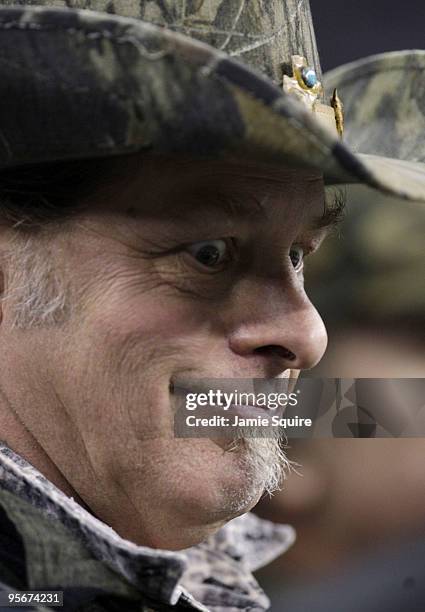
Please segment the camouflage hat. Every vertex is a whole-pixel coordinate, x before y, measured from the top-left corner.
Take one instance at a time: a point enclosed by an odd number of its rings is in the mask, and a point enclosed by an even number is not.
[[[239,156],[272,163],[314,168],[323,172],[326,183],[362,183],[411,200],[425,201],[424,138],[414,138],[414,160],[395,151],[391,158],[351,153],[336,131],[341,127],[340,103],[334,95],[332,108],[323,98],[320,69],[308,0],[83,0],[0,0],[1,55],[0,70],[2,93],[0,100],[0,167],[4,168],[33,163],[124,154],[147,149],[159,153],[184,153],[199,156]],[[391,81],[391,68],[386,68],[387,74],[381,89],[377,77],[371,99],[364,99],[362,138],[367,138],[382,106],[377,99],[386,99],[389,89],[402,114],[405,106],[423,108],[424,85],[420,78],[418,88],[405,87],[403,79]],[[405,129],[420,132],[420,125],[405,121]],[[420,111],[411,121],[424,121]],[[355,101],[343,100],[348,110]],[[385,140],[390,134],[381,132],[379,137]]]

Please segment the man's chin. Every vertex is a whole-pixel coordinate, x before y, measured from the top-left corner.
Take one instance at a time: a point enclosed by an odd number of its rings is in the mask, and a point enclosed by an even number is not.
[[[233,518],[251,510],[258,502],[264,493],[271,494],[279,488],[289,464],[278,440],[269,438],[247,438],[242,437],[235,440],[226,440],[225,454],[228,458],[232,457],[233,469],[231,485],[228,481],[223,501],[223,512],[227,514],[227,520]]]
[[[259,489],[263,492],[271,494],[280,488],[281,483],[289,466],[289,463],[282,447],[281,441],[276,438],[252,437],[240,437],[232,442],[228,449],[228,452],[236,452],[240,454],[246,474],[247,480],[251,481]]]

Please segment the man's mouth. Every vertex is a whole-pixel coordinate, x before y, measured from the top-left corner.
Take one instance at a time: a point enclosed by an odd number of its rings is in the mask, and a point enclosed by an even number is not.
[[[248,379],[244,379],[220,381],[220,385],[217,384],[217,379],[211,379],[207,385],[204,380],[176,381],[171,381],[169,387],[170,393],[180,402],[188,408],[187,399],[191,402],[189,410],[206,409],[217,414],[236,414],[244,418],[261,417],[280,412],[274,407],[270,407],[264,399],[270,391],[270,386],[278,382],[281,394],[288,390],[288,379],[279,379],[263,381]],[[259,393],[264,397],[261,403],[255,401]]]

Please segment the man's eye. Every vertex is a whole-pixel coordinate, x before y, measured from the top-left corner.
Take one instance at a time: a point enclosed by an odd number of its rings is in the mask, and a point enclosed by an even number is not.
[[[295,246],[291,248],[289,255],[293,266],[297,271],[300,270],[303,264],[304,254],[304,249],[298,246]]]
[[[225,240],[220,239],[218,240],[213,240],[195,243],[188,246],[187,251],[203,266],[211,268],[218,267],[228,258],[228,253],[229,249],[228,244]]]

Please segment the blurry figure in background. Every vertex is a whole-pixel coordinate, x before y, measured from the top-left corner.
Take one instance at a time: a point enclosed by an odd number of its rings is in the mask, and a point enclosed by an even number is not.
[[[326,355],[316,370],[318,376],[358,377],[395,378],[425,377],[425,212],[420,207],[406,203],[400,215],[400,201],[372,195],[368,201],[362,201],[360,190],[350,188],[350,199],[353,204],[342,230],[342,235],[333,237],[307,272],[306,280],[329,327],[330,342]]]
[[[395,600],[416,597],[415,563],[425,560],[425,442],[423,438],[345,439],[290,440],[290,457],[301,466],[298,473],[290,474],[283,491],[258,507],[262,516],[281,522],[289,522],[297,528],[297,542],[289,553],[260,578],[275,595],[275,610],[283,609],[278,602],[285,600],[288,612],[332,610],[375,610],[379,612],[420,610],[418,601],[400,604]],[[418,206],[404,205],[404,214],[400,216],[400,201],[371,196],[368,202],[363,194],[349,193],[353,204],[342,226],[341,233],[329,240],[316,260],[306,269],[306,284],[328,327],[329,343],[326,356],[310,375],[328,378],[425,378],[425,211]],[[395,590],[394,608],[384,606],[372,591],[379,589],[389,580]],[[310,593],[292,598],[290,593],[307,588]]]

